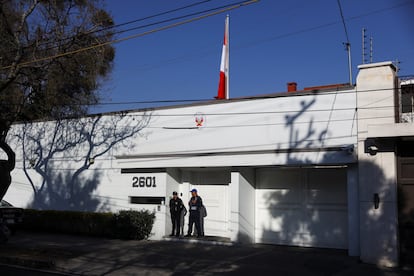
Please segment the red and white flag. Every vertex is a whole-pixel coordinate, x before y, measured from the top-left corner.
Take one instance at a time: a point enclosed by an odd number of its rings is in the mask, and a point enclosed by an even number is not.
[[[220,68],[220,76],[217,96],[214,98],[219,99],[229,99],[229,16],[227,15],[225,22],[225,26],[224,41],[222,51],[221,61]]]

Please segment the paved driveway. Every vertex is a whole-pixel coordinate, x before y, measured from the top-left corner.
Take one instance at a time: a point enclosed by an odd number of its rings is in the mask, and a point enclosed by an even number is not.
[[[410,275],[410,271],[405,272],[396,270],[379,269],[375,266],[360,263],[356,258],[348,257],[346,251],[340,250],[318,249],[268,245],[215,245],[208,242],[196,243],[187,240],[165,241],[125,241],[65,235],[30,233],[18,233],[5,245],[0,245],[0,262],[35,267],[43,269],[57,271],[71,275],[214,275],[218,274],[227,275],[334,275]]]

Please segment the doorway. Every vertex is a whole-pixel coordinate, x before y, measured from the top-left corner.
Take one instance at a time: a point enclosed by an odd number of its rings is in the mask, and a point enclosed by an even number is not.
[[[398,208],[399,228],[400,250],[400,260],[401,264],[410,264],[414,263],[414,140],[412,141],[401,141],[397,143],[397,171],[398,175],[397,179],[398,183]]]

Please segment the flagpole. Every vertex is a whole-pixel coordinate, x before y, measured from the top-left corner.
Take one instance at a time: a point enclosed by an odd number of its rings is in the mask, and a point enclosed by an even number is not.
[[[226,99],[229,99],[230,95],[229,92],[229,15],[226,16],[225,29],[226,36],[227,42],[226,40],[227,45],[226,50],[226,65],[225,67],[227,71],[226,74]]]
[[[226,18],[225,22],[224,39],[222,48],[222,52],[220,66],[220,74],[218,90],[217,96],[215,98],[220,100],[229,99],[229,84],[228,75],[229,67],[228,69],[229,61],[229,49],[228,45],[229,41],[229,15],[227,15]]]

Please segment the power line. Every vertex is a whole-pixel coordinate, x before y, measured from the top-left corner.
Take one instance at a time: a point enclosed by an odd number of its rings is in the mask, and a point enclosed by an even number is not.
[[[268,111],[246,112],[213,113],[203,113],[204,116],[232,116],[265,115],[275,115],[280,114],[284,116],[291,114],[295,114],[303,110],[297,109],[299,110]],[[313,120],[312,118],[312,123],[324,123],[332,121],[338,122],[343,121],[350,121],[355,120],[354,114],[359,110],[376,110],[393,108],[396,106],[380,106],[378,107],[372,107],[360,108],[358,109],[354,107],[344,108],[338,108],[333,111],[339,114],[343,115],[343,112],[351,111],[352,113],[348,114],[348,118],[337,119],[319,120]],[[167,114],[152,114],[148,115],[138,114],[128,114],[124,117],[136,118],[144,117],[194,117],[194,113],[177,113]],[[202,128],[230,127],[239,127],[272,125],[286,125],[286,122],[277,122],[275,123],[247,124],[241,125],[228,125],[208,126]],[[363,117],[357,118],[360,120],[385,119],[388,118],[395,118],[395,114],[387,116],[379,116]],[[329,112],[332,110],[329,108],[325,109],[315,109],[305,111],[308,113],[313,113],[317,112],[321,113],[325,112]],[[143,128],[165,128],[165,126],[144,126]],[[301,124],[309,123],[309,121],[299,121],[295,123]],[[112,125],[104,123],[102,126],[110,127]],[[128,126],[124,126],[124,127],[128,129]],[[276,116],[275,120],[279,119]],[[37,123],[42,123],[40,122],[34,122]]]
[[[206,153],[210,152],[213,154],[218,151],[222,151],[225,150],[231,152],[228,150],[242,150],[248,148],[273,147],[277,145],[274,143],[260,143],[262,144],[242,145],[231,146],[212,148],[206,148],[201,150],[203,151],[197,150],[189,150],[183,149],[185,150],[174,151],[173,153],[191,154],[202,153]],[[75,159],[79,156],[70,156],[68,155],[64,157],[51,158],[48,160],[59,161],[64,161],[68,162],[72,161],[72,163],[76,163]],[[346,135],[330,136],[323,139],[329,140],[333,140],[354,137],[356,138],[357,136],[355,133],[350,135]],[[98,167],[91,167],[87,170],[116,170],[120,168],[108,167]],[[97,159],[95,161],[99,160],[104,161],[113,161],[114,159],[110,157],[112,155],[108,153],[108,154]],[[319,142],[321,137],[312,138],[304,139],[302,143],[311,142]],[[77,170],[80,168],[67,168],[57,167],[49,170],[59,170],[68,171]],[[278,146],[285,145],[291,145],[293,141],[288,141],[286,142],[282,142],[277,144]],[[82,155],[78,157],[83,157]]]
[[[134,30],[140,29],[157,25],[177,20],[183,19],[189,17],[206,13],[215,11],[236,5],[245,3],[247,1],[238,1],[240,2],[235,2],[230,4],[224,5],[218,7],[212,8],[205,10],[192,13],[163,20],[152,23],[150,23],[143,25],[115,32],[115,34],[118,34],[128,32]]]
[[[242,123],[238,124],[233,123],[228,125],[224,124],[218,125],[206,125],[200,128],[198,127],[170,127],[165,125],[155,126],[151,126],[151,125],[143,127],[142,129],[167,129],[174,130],[193,129],[197,130],[204,129],[234,128],[254,127],[277,126],[283,125],[286,126],[286,122],[275,119],[276,122],[272,123],[258,123],[246,124]],[[316,120],[308,118],[307,117],[308,121],[296,121],[294,125],[301,124],[310,124],[308,123],[317,124],[322,124],[330,122],[349,122],[357,120],[354,115],[356,114],[356,109],[350,109],[347,111],[353,111],[353,114],[348,114],[347,118],[340,119]],[[371,120],[386,119],[392,119],[396,117],[393,114],[388,116],[379,116],[359,117],[358,120]],[[103,124],[102,127],[111,127],[111,124]],[[129,126],[124,126],[125,129],[128,130]],[[250,114],[237,114],[240,115],[252,115]],[[326,109],[325,112],[329,112]],[[227,113],[222,115],[228,115]],[[195,116],[193,115],[187,115],[190,116]],[[253,115],[258,115],[257,113]]]
[[[348,56],[348,61],[349,79],[349,84],[351,85],[353,84],[352,75],[352,71],[351,52],[351,45],[350,43],[347,29],[341,5],[340,0],[337,0],[340,12],[341,20],[342,21],[346,37],[346,44],[345,42],[346,49]]]
[[[212,1],[213,0],[203,0],[205,1],[201,1],[191,4],[187,5],[177,8],[162,12],[152,15],[137,19],[136,19],[129,21],[105,28],[99,30],[96,32],[101,31],[107,29],[117,28],[123,26],[143,21],[154,18],[171,13],[182,10],[192,7],[202,4]]]
[[[223,13],[248,5],[258,2],[260,0],[247,0],[234,5],[212,12],[193,18],[175,23],[165,26],[154,29],[141,33],[132,35],[122,38],[93,45],[75,50],[46,57],[35,59],[29,61],[18,63],[16,66],[22,67],[34,63],[47,60],[65,56],[71,55],[82,52],[101,47],[108,45],[122,42],[128,40],[136,38],[173,28],[209,17]],[[11,69],[14,65],[9,65],[0,68],[0,70]]]
[[[64,53],[62,54],[25,62],[18,64],[18,66],[22,66],[41,61],[57,57],[73,54],[77,52],[86,51],[95,48],[104,46],[109,44],[113,44],[138,37],[142,36],[174,27],[202,19],[206,17],[211,16],[231,10],[237,8],[254,3],[260,0],[252,0],[250,1],[246,1],[236,2],[237,7],[230,6],[230,8],[220,12],[194,19],[189,22],[185,21],[183,23],[170,25],[165,28],[154,29],[154,30],[122,39],[115,40],[104,43],[92,45],[92,46],[79,49],[75,51]],[[251,43],[244,47],[247,47],[263,43],[269,41],[283,38],[303,33],[309,32],[334,25],[338,24],[338,20],[334,22],[332,22],[301,30],[289,33],[284,34],[274,37]],[[404,6],[412,3],[411,1],[407,1],[393,6],[350,17],[346,21],[357,19],[374,14],[386,11]],[[187,8],[192,5],[189,5],[178,8],[157,14],[142,18],[119,24],[118,24],[113,27],[125,25],[132,23],[137,22],[144,20],[148,18],[152,18],[160,15],[170,13],[174,11]],[[0,67],[0,70],[9,69],[12,65]],[[192,6],[206,2],[208,1],[203,1],[193,4]],[[237,47],[237,46],[233,49],[237,50],[239,48],[245,48],[243,47]],[[100,29],[93,32],[98,32],[104,30]],[[232,4],[221,6],[222,7],[227,7]],[[214,10],[218,8],[214,8],[209,10]],[[141,27],[136,28],[143,28],[143,26],[139,26]],[[151,25],[157,24],[156,22]],[[202,11],[197,13],[203,13]],[[125,32],[121,30],[120,32]]]
[[[213,0],[205,0],[199,2],[177,8],[163,12],[141,18],[122,23],[92,31],[81,34],[83,35],[96,33],[111,29],[115,29],[119,27],[154,18],[181,10],[201,4],[212,1]],[[152,26],[160,25],[160,24],[169,22],[185,18],[200,14],[206,13],[212,11],[227,7],[244,2],[246,1],[240,1],[242,2],[237,2],[230,4],[221,6],[214,8],[201,11],[185,15],[164,20],[151,23],[144,25],[139,26],[128,29],[116,31],[112,33],[112,35],[119,34],[127,32]],[[46,45],[51,43],[62,42],[72,39],[76,38],[77,35],[50,42],[46,42],[39,44],[39,46]],[[53,49],[60,47],[58,46],[52,46],[40,50],[45,51]]]
[[[198,102],[203,103],[201,102],[222,103],[226,103],[242,101],[255,100],[268,99],[288,97],[305,96],[313,95],[305,92],[302,94],[287,94],[284,92],[280,92],[279,94],[269,93],[269,95],[260,96],[256,96],[236,98],[230,99],[225,102],[219,102],[213,99],[202,99],[204,98],[196,99],[184,99],[158,100],[136,101],[114,102],[103,102],[96,104],[87,104],[90,106],[97,106],[118,105],[146,104],[167,103],[183,103],[190,102],[194,103]],[[371,92],[386,91],[390,90],[394,91],[399,89],[396,88],[385,88],[381,89],[360,90],[356,91],[348,90],[342,93],[360,93]],[[338,93],[338,91],[323,91],[316,95],[328,95]]]
[[[317,94],[300,93],[292,95],[293,94],[279,94],[260,96],[256,96],[241,98],[230,99],[224,102],[211,99],[188,99],[166,100],[133,101],[93,104],[89,104],[90,106],[111,105],[127,105],[138,104],[161,103],[179,103],[188,102],[202,105],[227,104],[225,103],[240,102],[254,100],[276,99],[279,98],[292,97],[323,96],[337,94],[339,91],[327,91],[325,92],[321,92]],[[153,111],[157,111],[159,109],[171,109],[180,108],[180,106],[173,106],[166,106],[133,110],[126,110],[95,114],[90,114],[87,116],[104,115],[109,115],[121,112],[127,112],[126,116],[143,116],[136,114],[129,114],[133,113]],[[246,112],[222,113],[208,113],[204,115],[230,115],[253,114],[278,113],[291,113],[298,112],[301,110],[270,111]],[[384,88],[382,89],[352,90],[340,91],[339,93],[346,94],[369,93],[376,93],[380,91],[389,91],[402,90],[395,88]],[[374,109],[395,107],[395,105],[391,106],[388,105],[373,107],[368,106],[374,103],[369,104],[364,106],[360,106],[359,109]],[[157,114],[157,116],[193,116],[193,113],[179,114],[176,113],[172,114]],[[329,111],[332,109],[311,109],[307,112]],[[394,96],[390,95],[375,102],[376,103],[386,100]],[[342,111],[355,109],[357,107],[351,107],[349,108],[334,109]]]
[[[334,21],[323,24],[291,32],[259,40],[255,40],[255,42],[247,43],[240,45],[233,45],[232,52],[236,51],[250,47],[258,45],[272,41],[281,39],[301,34],[310,32],[328,27],[341,23],[341,21]],[[376,10],[347,18],[346,21],[349,21],[361,18],[375,14],[387,11],[392,9],[399,8],[406,5],[412,4],[411,0],[393,6]],[[188,55],[184,58],[176,58],[171,60],[175,63],[180,62],[180,60],[188,60]],[[204,57],[207,55],[211,55],[217,51],[209,51],[209,52],[202,54],[196,57]],[[150,67],[150,69],[162,67],[162,65],[158,65],[153,67]],[[138,70],[149,70],[145,68],[141,69]],[[159,64],[166,63],[163,62]],[[167,63],[171,64],[172,62]]]

